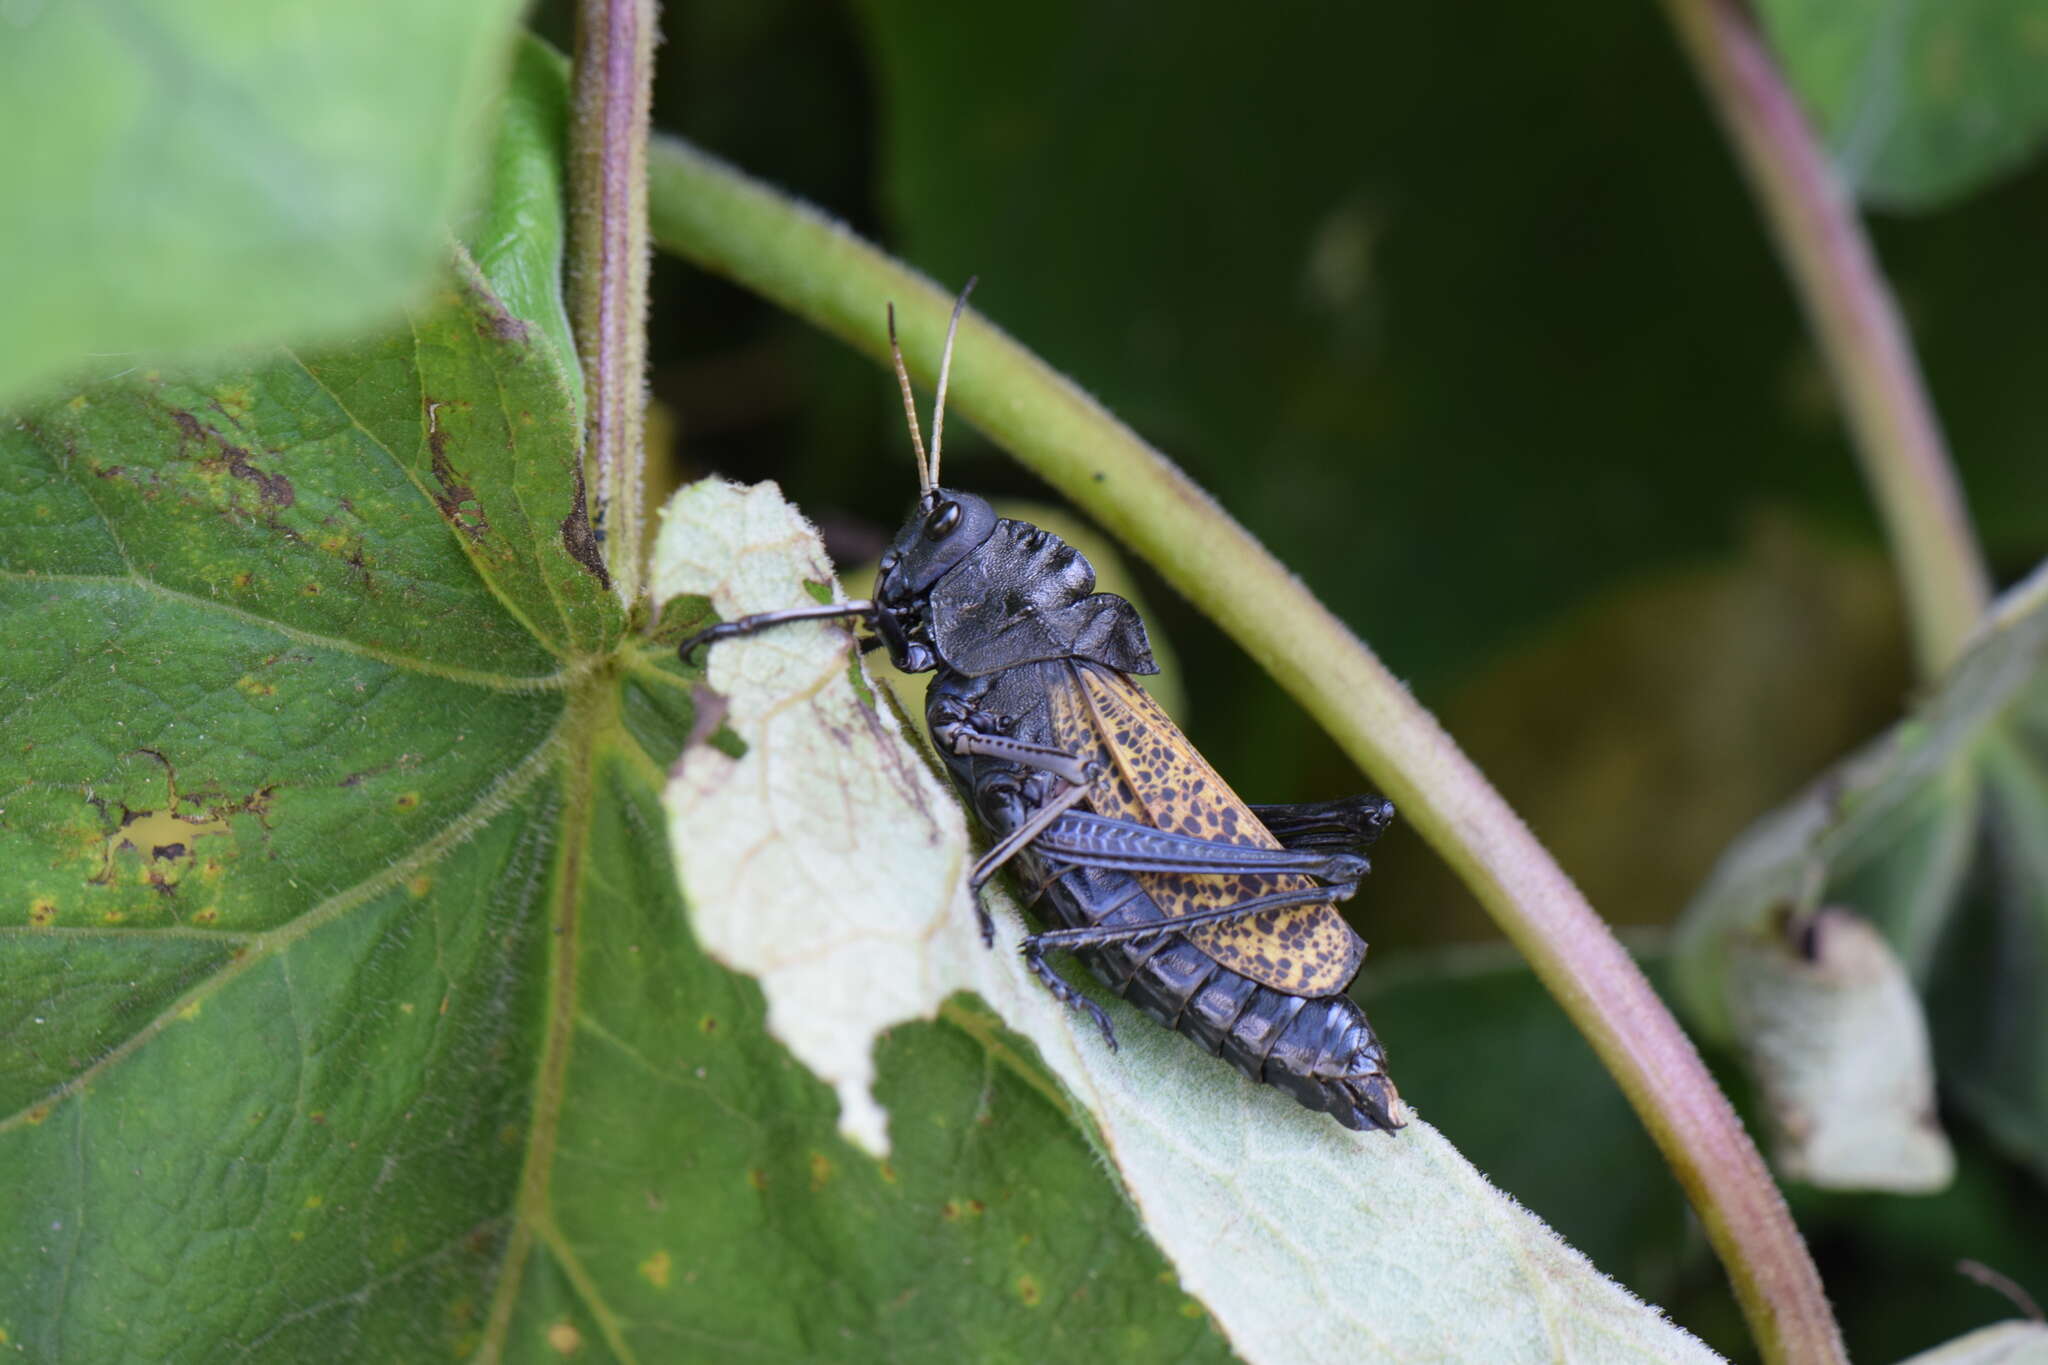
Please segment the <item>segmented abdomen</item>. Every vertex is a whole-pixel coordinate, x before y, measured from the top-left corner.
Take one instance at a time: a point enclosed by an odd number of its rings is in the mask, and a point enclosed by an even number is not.
[[[1385,1073],[1385,1054],[1360,1008],[1345,994],[1304,998],[1268,988],[1214,961],[1184,937],[1169,931],[1156,938],[1078,949],[1076,954],[1100,980],[1160,1023],[1200,1043],[1212,1055],[1224,1057],[1252,1080],[1275,1086],[1311,1109],[1329,1113],[1348,1128],[1367,1130],[1399,1127],[1392,1111],[1396,1093]],[[1032,854],[1031,884],[1057,872],[1038,904],[1041,912],[1064,927],[1115,926],[1169,922],[1130,873],[1052,864]]]

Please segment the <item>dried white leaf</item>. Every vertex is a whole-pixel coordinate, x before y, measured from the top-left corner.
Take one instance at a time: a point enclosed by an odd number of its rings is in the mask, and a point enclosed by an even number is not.
[[[1744,938],[1731,945],[1728,987],[1731,1018],[1764,1094],[1774,1138],[1774,1158],[1785,1175],[1824,1187],[1919,1193],[1944,1189],[1954,1175],[1954,1154],[1935,1117],[1934,1070],[1926,1022],[1905,967],[1876,928],[1847,910],[1828,908],[1816,913],[1795,946],[1779,931]]]

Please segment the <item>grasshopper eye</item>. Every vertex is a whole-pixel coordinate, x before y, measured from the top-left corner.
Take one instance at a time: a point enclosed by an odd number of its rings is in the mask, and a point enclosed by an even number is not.
[[[923,530],[926,539],[934,542],[942,540],[953,532],[961,522],[963,515],[959,502],[948,500],[935,508],[926,519]]]

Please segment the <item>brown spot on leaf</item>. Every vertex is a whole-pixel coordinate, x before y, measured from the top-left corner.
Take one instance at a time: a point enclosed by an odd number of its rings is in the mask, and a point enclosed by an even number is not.
[[[486,306],[484,319],[493,337],[499,341],[517,343],[527,340],[529,333],[529,325],[502,308]]]
[[[439,490],[432,496],[443,517],[475,541],[489,533],[490,525],[472,486],[464,483],[447,455],[448,433],[441,427],[439,415],[440,408],[459,405],[423,397],[432,476]]]
[[[580,461],[574,469],[573,500],[571,510],[561,523],[560,536],[565,551],[596,578],[605,589],[611,588],[611,580],[603,559],[600,541],[589,519],[584,476]]]
[[[224,468],[232,477],[251,483],[256,487],[260,504],[270,513],[293,506],[296,500],[294,486],[285,475],[260,469],[253,463],[254,457],[248,449],[230,443],[217,428],[206,424],[189,411],[172,411],[170,415],[186,440],[218,449],[218,456],[202,458],[199,463],[202,468]]]
[[[252,482],[258,487],[260,501],[267,507],[281,509],[292,506],[295,501],[295,490],[287,477],[281,474],[267,473],[255,467],[247,450],[223,444],[228,472],[235,477]]]
[[[359,539],[343,555],[344,562],[355,576],[359,578],[361,587],[367,592],[371,591],[375,586],[362,543]]]

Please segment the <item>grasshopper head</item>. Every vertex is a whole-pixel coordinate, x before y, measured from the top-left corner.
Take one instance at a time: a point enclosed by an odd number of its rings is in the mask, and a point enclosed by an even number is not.
[[[903,610],[923,601],[937,581],[979,548],[994,532],[998,518],[988,501],[974,494],[936,487],[931,494],[920,499],[881,562],[876,599],[890,607]]]

